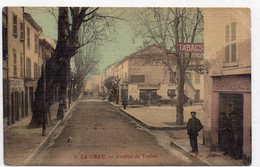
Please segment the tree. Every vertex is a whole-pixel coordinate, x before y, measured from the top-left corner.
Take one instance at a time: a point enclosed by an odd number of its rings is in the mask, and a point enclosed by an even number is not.
[[[83,85],[83,81],[87,75],[97,70],[96,66],[100,60],[100,57],[98,56],[97,49],[97,45],[100,45],[100,41],[105,40],[106,36],[104,29],[99,29],[100,27],[95,22],[91,22],[93,23],[89,25],[83,24],[81,31],[80,43],[83,44],[89,39],[90,39],[93,34],[95,34],[96,38],[98,36],[93,42],[88,45],[81,47],[76,55],[73,59],[73,69],[72,69],[75,73],[75,83],[77,86],[77,91],[81,90]]]
[[[163,48],[167,50],[167,52],[163,58],[162,56],[162,61],[169,71],[173,73],[175,68],[175,63],[172,63],[171,58],[172,55],[175,55],[177,64],[176,70],[177,72],[177,92],[176,115],[176,124],[180,125],[183,124],[183,104],[185,77],[185,73],[190,63],[192,57],[192,53],[180,52],[177,48],[177,43],[196,43],[202,41],[203,21],[203,17],[200,9],[196,8],[150,8],[142,11],[139,15],[139,19],[141,30],[137,29],[138,35],[142,35],[144,40],[145,44],[155,43]]]
[[[112,77],[108,77],[104,82],[104,86],[108,89],[110,95],[112,95],[112,100],[116,100],[115,101],[118,105],[119,101],[119,87],[120,79],[117,75],[116,77],[114,76],[110,76]]]
[[[68,82],[70,70],[70,61],[72,57],[76,54],[79,48],[92,42],[96,37],[94,33],[90,37],[84,44],[80,44],[79,39],[80,32],[80,28],[83,23],[91,23],[92,20],[104,22],[103,26],[105,27],[109,26],[108,22],[105,17],[98,13],[99,8],[81,7],[61,7],[58,8],[59,12],[58,19],[58,39],[55,51],[51,58],[46,61],[46,70],[42,74],[38,81],[37,86],[35,93],[35,99],[33,105],[33,113],[31,121],[28,127],[39,127],[43,120],[43,114],[50,110],[52,96],[55,89],[59,86],[59,101],[66,101],[66,93]],[[46,76],[46,86],[44,86],[44,73]],[[45,107],[41,107],[46,103]],[[45,95],[46,93],[46,98],[44,99]]]

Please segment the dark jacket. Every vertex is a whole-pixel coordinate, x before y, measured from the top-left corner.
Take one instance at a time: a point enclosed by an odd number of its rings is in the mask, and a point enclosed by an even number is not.
[[[190,135],[198,135],[198,133],[203,127],[200,121],[200,120],[195,117],[194,118],[190,118],[188,121],[187,126],[187,133]]]

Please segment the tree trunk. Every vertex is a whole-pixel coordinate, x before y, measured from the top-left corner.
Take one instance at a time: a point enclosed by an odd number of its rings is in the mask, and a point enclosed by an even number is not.
[[[43,70],[41,76],[39,79],[37,83],[37,87],[35,93],[35,99],[32,108],[32,118],[28,126],[29,128],[40,127],[42,123],[43,117],[43,111],[44,113],[45,112],[47,116],[50,115],[50,110],[51,102],[53,95],[54,89],[55,91],[57,81],[54,80],[52,76],[52,75],[56,73],[56,71],[60,71],[57,68],[57,63],[55,63],[55,59],[53,57],[46,62],[46,67],[48,67],[44,72]],[[46,74],[46,92],[44,90],[44,77],[43,73],[45,72]],[[50,118],[47,117],[47,123],[51,123]],[[45,100],[45,105],[45,107],[46,111],[44,111],[44,104],[44,100]],[[46,95],[46,100],[44,97],[44,92]]]
[[[176,124],[179,125],[183,125],[184,121],[183,110],[184,92],[185,76],[185,72],[184,70],[180,70],[179,74],[178,85],[177,104],[176,102]]]

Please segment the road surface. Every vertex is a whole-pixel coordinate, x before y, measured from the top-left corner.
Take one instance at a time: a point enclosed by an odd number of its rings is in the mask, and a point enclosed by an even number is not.
[[[51,142],[47,148],[43,150],[31,164],[32,165],[196,165],[194,162],[177,151],[170,151],[162,147],[153,135],[145,130],[130,119],[122,115],[118,109],[107,102],[99,100],[90,100],[85,97],[83,97],[74,109],[75,110],[69,120],[63,124],[64,128],[59,136]]]

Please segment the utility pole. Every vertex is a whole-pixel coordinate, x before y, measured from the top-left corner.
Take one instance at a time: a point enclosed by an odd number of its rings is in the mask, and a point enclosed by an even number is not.
[[[44,81],[43,84],[43,100],[44,98],[43,105],[42,121],[42,136],[45,136],[46,134],[46,55],[44,51],[43,53],[43,64],[42,73]],[[45,43],[45,40],[44,41]]]

